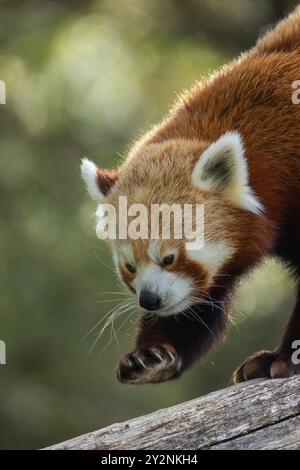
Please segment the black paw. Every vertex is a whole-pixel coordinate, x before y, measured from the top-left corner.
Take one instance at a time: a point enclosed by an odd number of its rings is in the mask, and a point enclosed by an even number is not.
[[[117,378],[121,383],[132,384],[159,383],[176,377],[179,373],[181,366],[181,361],[174,348],[169,345],[159,345],[143,349],[139,349],[125,356],[120,360],[117,372]]]
[[[233,377],[234,383],[238,383],[257,378],[286,378],[300,373],[300,367],[293,364],[290,358],[277,351],[269,352],[271,351],[260,351],[250,357],[236,370]]]

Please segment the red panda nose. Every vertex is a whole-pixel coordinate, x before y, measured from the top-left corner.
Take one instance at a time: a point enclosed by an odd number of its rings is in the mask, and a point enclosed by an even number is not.
[[[160,297],[156,294],[150,291],[146,290],[142,290],[139,297],[139,303],[141,307],[147,310],[152,311],[156,310],[160,307],[161,301]]]

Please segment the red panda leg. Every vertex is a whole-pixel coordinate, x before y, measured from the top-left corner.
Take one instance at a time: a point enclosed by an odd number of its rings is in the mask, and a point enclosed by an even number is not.
[[[289,377],[296,374],[300,374],[300,291],[299,293],[295,309],[289,322],[280,345],[273,351],[261,351],[256,353],[245,361],[234,373],[234,382],[237,383],[256,378],[280,378]]]
[[[165,317],[145,317],[141,319],[136,340],[136,347],[133,352],[123,357],[119,363],[117,377],[120,382],[133,384],[154,383],[162,382],[179,377],[183,372],[208,351],[214,342],[224,333],[227,316],[222,303],[222,308],[218,305],[202,307],[198,309],[194,307],[193,312]]]

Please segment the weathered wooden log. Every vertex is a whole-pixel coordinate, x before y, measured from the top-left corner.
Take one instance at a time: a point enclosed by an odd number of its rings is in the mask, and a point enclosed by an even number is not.
[[[61,449],[112,450],[134,450],[138,449],[161,450],[232,449],[300,449],[300,376],[287,379],[253,381],[241,384],[222,390],[217,391],[203,397],[118,424],[114,424],[99,430],[47,448],[53,450]]]

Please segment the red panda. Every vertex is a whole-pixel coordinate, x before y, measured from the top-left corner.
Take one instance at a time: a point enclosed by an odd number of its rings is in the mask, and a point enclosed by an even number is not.
[[[223,68],[206,81],[197,83],[179,99],[166,119],[152,129],[133,146],[126,161],[116,170],[101,169],[85,158],[82,163],[82,176],[92,197],[101,203],[106,202],[118,208],[119,196],[128,196],[128,204],[140,203],[146,205],[165,203],[203,204],[205,209],[204,246],[198,250],[186,250],[186,239],[153,240],[143,239],[110,241],[115,263],[122,281],[138,298],[142,313],[139,323],[134,350],[121,359],[117,371],[119,381],[132,384],[161,382],[178,377],[210,349],[215,341],[224,337],[233,292],[238,280],[269,255],[278,256],[293,269],[297,280],[300,273],[300,105],[293,104],[294,82],[300,78],[300,10],[299,8],[256,43],[254,48]],[[259,377],[276,378],[289,376],[300,372],[300,367],[292,362],[293,343],[300,338],[300,284],[295,308],[282,339],[275,351],[261,351],[248,358],[234,374],[234,382],[240,382]]]

